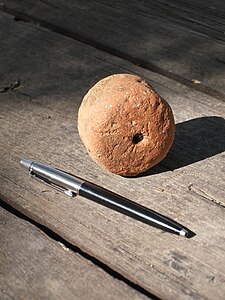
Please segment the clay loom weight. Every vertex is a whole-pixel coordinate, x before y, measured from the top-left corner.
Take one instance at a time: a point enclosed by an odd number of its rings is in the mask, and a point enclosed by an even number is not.
[[[116,74],[105,78],[96,83],[88,92],[84,97],[79,109],[78,116],[78,128],[80,136],[89,154],[94,161],[104,168],[113,173],[125,176],[134,176],[140,173],[144,172],[158,163],[166,156],[173,142],[175,129],[173,114],[171,108],[167,102],[159,96],[155,90],[144,80],[138,76],[129,74]]]

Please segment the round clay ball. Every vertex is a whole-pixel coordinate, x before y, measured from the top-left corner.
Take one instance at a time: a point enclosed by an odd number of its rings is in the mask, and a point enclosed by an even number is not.
[[[125,176],[135,176],[140,173],[144,172],[158,163],[166,156],[173,142],[175,129],[173,114],[169,104],[159,96],[147,82],[138,76],[129,74],[116,74],[105,78],[96,83],[88,92],[84,97],[79,109],[78,116],[78,128],[79,134],[91,158],[98,164],[110,172]]]

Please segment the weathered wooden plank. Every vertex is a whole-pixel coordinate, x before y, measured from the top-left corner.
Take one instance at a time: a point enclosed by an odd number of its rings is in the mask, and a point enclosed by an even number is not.
[[[7,299],[148,299],[147,297],[136,291],[121,281],[114,278],[85,258],[69,249],[65,245],[50,238],[39,229],[32,224],[24,220],[19,218],[0,207],[0,226],[1,230],[0,241],[0,299]]]
[[[225,99],[225,81],[224,77],[225,67],[225,20],[225,12],[223,1],[219,0],[213,3],[202,1],[183,1],[179,0],[167,1],[98,1],[66,1],[61,0],[53,1],[31,1],[5,0],[4,8],[22,18],[29,16],[38,23],[51,29],[90,44],[98,48],[127,59],[139,65],[188,85],[220,99]]]
[[[224,183],[223,144],[223,129],[224,103],[189,88],[162,76],[134,66],[126,61],[101,52],[77,42],[31,25],[16,22],[4,14],[0,20],[2,39],[0,50],[2,54],[1,67],[1,85],[3,92],[0,96],[1,128],[0,195],[7,202],[56,232],[66,239],[157,296],[169,299],[212,298],[223,299],[225,293],[224,244],[225,238],[224,209],[203,194],[199,195],[194,188],[210,191],[217,200],[222,196],[220,189]],[[76,114],[82,96],[91,84],[102,77],[115,72],[133,72],[144,76],[172,106],[179,128],[176,146],[163,163],[166,167],[159,166],[144,176],[131,179],[118,177],[101,169],[90,160],[78,136],[76,128]],[[75,201],[47,189],[43,185],[29,179],[19,165],[19,158],[28,158],[49,163],[108,188],[177,220],[196,232],[196,236],[189,240],[176,237],[145,225],[79,197]],[[205,135],[203,140],[207,143],[215,136],[216,147],[209,146],[209,150],[201,155],[204,145],[195,135],[189,146],[186,141],[193,131],[202,132],[203,125],[209,132],[209,136]],[[9,86],[18,79],[20,80],[20,86],[12,90],[3,88]],[[211,131],[211,127],[216,128],[216,132]],[[174,168],[173,173],[168,167]]]

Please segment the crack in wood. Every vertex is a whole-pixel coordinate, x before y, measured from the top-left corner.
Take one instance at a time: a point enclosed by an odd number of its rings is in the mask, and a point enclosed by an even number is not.
[[[15,90],[17,88],[21,85],[20,81],[18,78],[16,81],[3,87],[0,87],[0,93],[4,93]]]
[[[195,184],[191,184],[188,186],[188,190],[193,192],[199,196],[203,197],[204,198],[208,201],[210,201],[223,208],[225,208],[225,204],[224,204],[220,201],[212,197],[202,190],[194,185]]]
[[[30,95],[26,93],[19,91],[18,88],[21,87],[21,83],[19,79],[17,79],[17,80],[10,84],[8,84],[2,87],[0,87],[0,93],[14,92],[26,97],[28,97],[31,102],[32,100],[32,99]]]

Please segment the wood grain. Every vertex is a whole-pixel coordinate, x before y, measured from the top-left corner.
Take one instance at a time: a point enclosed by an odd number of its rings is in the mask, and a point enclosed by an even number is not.
[[[1,229],[0,244],[0,266],[1,270],[0,275],[0,296],[2,300],[9,299],[149,299],[122,282],[114,278],[95,265],[78,254],[72,251],[60,242],[54,241],[47,236],[38,228],[29,222],[19,218],[0,207],[0,225]]]
[[[86,252],[103,262],[130,280],[160,298],[173,299],[223,299],[225,294],[224,244],[225,240],[224,207],[224,120],[225,110],[223,102],[160,75],[135,66],[124,60],[102,52],[94,48],[30,24],[15,21],[6,14],[1,14],[0,22],[2,39],[0,46],[1,56],[1,86],[0,103],[1,141],[0,194],[1,198],[39,223],[43,224]],[[162,164],[140,177],[129,179],[110,174],[101,169],[90,160],[79,138],[76,126],[77,111],[82,97],[93,83],[105,76],[116,72],[133,72],[145,77],[170,104],[176,117],[177,135],[174,147]],[[18,164],[21,158],[32,159],[48,163],[110,189],[172,218],[193,230],[197,235],[191,239],[184,239],[162,232],[79,197],[74,200],[57,193],[30,179]],[[11,86],[16,80],[20,80],[20,86],[5,92],[5,88]]]
[[[126,59],[145,68],[163,75],[220,99],[225,99],[225,81],[224,77],[225,67],[225,17],[224,1],[218,0],[212,3],[203,1],[188,1],[176,0],[168,1],[162,0],[157,2],[153,1],[105,1],[101,0],[69,1],[60,0],[54,1],[32,1],[4,0],[4,9],[14,14],[19,19],[25,19],[60,33],[81,41],[102,50]]]

